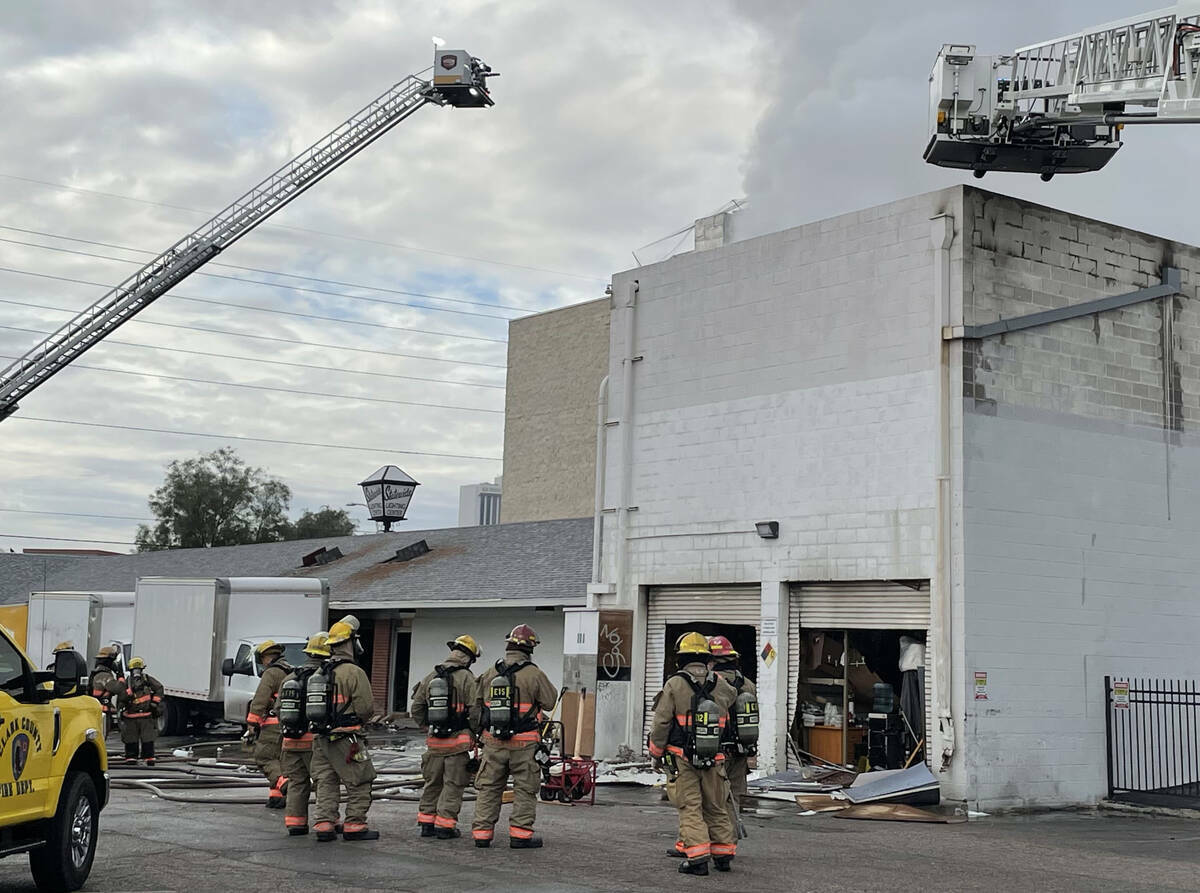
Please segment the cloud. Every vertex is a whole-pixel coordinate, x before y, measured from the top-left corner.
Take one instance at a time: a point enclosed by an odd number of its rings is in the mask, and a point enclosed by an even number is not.
[[[220,262],[477,301],[495,309],[433,302],[347,286],[303,285],[354,294],[484,312],[505,318],[598,297],[611,273],[632,263],[628,252],[740,193],[742,159],[765,101],[746,76],[758,40],[753,26],[725,2],[689,3],[688,14],[635,2],[370,2],[154,3],[114,9],[81,2],[17,5],[0,25],[6,126],[0,136],[0,224],[158,251],[405,75],[428,64],[435,32],[487,59],[498,71],[495,108],[484,111],[425,108],[224,254]],[[240,454],[291,485],[294,510],[362,501],[355,483],[384,462],[395,461],[422,482],[411,510],[412,527],[454,524],[458,485],[493,479],[500,463],[404,455],[400,450],[499,456],[503,416],[358,401],[361,396],[502,409],[501,390],[349,374],[344,369],[473,383],[503,384],[503,370],[469,363],[505,363],[504,344],[356,326],[194,303],[168,295],[87,355],[80,364],[345,395],[339,400],[68,369],[23,402],[19,415],[1,424],[0,507],[140,516],[168,461],[221,446],[224,442],[38,423],[40,417],[383,448],[376,454],[236,442]],[[175,289],[179,295],[462,335],[504,338],[506,322],[195,276]],[[104,283],[117,283],[133,265],[0,242],[0,266]],[[0,513],[0,533],[130,540],[135,523]],[[0,299],[79,309],[100,297],[103,288],[0,272]],[[0,326],[55,329],[68,314],[0,304]],[[130,258],[149,256],[0,229],[0,238]],[[0,329],[0,354],[19,355],[38,336]],[[170,328],[182,325],[290,339],[290,344]],[[26,178],[141,199],[136,201],[57,189],[14,178]],[[251,357],[330,367],[328,372],[224,358]],[[292,280],[209,267],[210,272],[298,284]],[[119,342],[214,353],[211,357],[128,346]],[[385,356],[320,347],[320,343],[383,351]],[[446,363],[405,358],[401,353],[442,358]]]

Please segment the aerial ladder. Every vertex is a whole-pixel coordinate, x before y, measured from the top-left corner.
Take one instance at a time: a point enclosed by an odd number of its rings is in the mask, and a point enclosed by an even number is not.
[[[1103,168],[1121,146],[1122,129],[1128,125],[1200,123],[1200,1],[1186,0],[1172,8],[1151,12],[1017,50],[1010,55],[978,55],[974,44],[944,44],[930,76],[930,137],[924,153],[925,161],[939,166],[972,170],[977,178],[990,171],[1039,173],[1045,182],[1057,174],[1090,172]]]
[[[0,421],[14,413],[22,399],[205,264],[402,121],[426,105],[480,108],[494,105],[486,80],[498,75],[483,61],[464,51],[439,49],[435,51],[432,79],[426,80],[417,75],[409,75],[270,175],[202,225],[165,250],[0,373]]]

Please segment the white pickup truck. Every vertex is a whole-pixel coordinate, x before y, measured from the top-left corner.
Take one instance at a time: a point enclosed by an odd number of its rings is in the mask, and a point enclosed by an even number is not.
[[[200,725],[220,719],[243,723],[261,671],[253,653],[256,645],[268,638],[284,645],[286,660],[297,665],[305,660],[302,650],[309,635],[328,626],[329,583],[322,579],[283,577],[178,578],[144,577],[138,579],[133,632],[134,652],[146,661],[147,671],[163,683],[166,699],[159,725],[163,734],[182,734],[190,724]]]

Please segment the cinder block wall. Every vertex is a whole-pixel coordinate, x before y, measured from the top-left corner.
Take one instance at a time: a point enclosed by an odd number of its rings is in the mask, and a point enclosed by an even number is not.
[[[975,670],[988,673],[988,701],[976,701],[968,690],[962,788],[984,808],[1090,803],[1106,794],[1104,675],[1200,678],[1200,413],[1200,306],[1196,299],[1200,250],[970,187],[964,191],[963,311],[965,324],[978,324],[1123,293],[1158,282],[1163,264],[1183,269],[1183,295],[965,345],[963,369],[963,582],[968,684]]]
[[[639,282],[635,351],[645,358],[634,366],[635,396],[630,572],[634,585],[928,578],[933,567],[934,344],[930,218],[941,211],[959,215],[960,189],[931,193],[706,251],[690,253],[615,276],[610,375],[613,417],[621,417],[622,297],[635,279]],[[607,505],[616,506],[620,476],[620,428],[609,431]],[[615,522],[605,521],[604,560],[609,581],[615,576]],[[759,520],[779,520],[779,539],[762,541],[753,530]]]
[[[509,328],[508,369],[506,392],[503,495],[500,520],[505,523],[589,517],[594,508],[597,391],[608,367],[609,323],[609,300],[602,299],[512,321]]]

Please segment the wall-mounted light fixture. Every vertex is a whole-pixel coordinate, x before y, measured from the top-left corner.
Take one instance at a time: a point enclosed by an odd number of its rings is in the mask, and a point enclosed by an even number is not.
[[[778,538],[779,532],[779,521],[761,521],[755,523],[756,531],[760,537],[766,539],[774,539]]]

